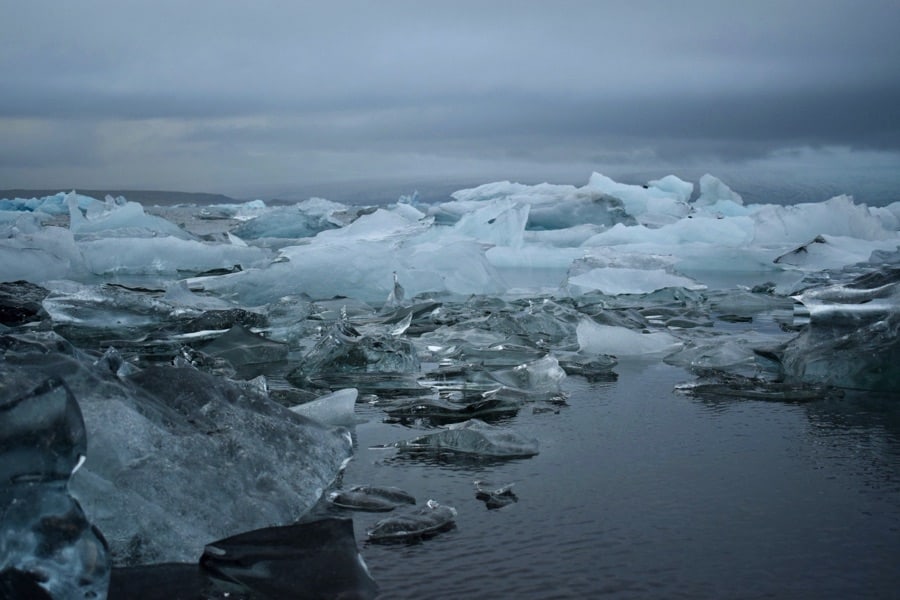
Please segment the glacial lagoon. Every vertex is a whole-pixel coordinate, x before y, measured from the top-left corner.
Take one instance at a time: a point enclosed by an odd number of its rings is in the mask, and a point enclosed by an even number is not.
[[[348,206],[316,198],[293,205],[142,206],[123,198],[94,199],[74,193],[0,201],[2,440],[5,503],[0,591],[74,597],[420,597],[884,597],[900,584],[900,359],[900,203],[870,208],[844,196],[788,206],[745,204],[739,194],[711,175],[694,184],[672,176],[628,186],[595,173],[585,186],[490,184],[458,192],[445,202],[422,203],[412,196],[382,207]]]

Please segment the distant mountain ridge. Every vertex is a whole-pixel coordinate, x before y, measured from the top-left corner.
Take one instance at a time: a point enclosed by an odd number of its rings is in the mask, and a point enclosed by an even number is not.
[[[242,202],[224,194],[154,190],[104,190],[76,189],[77,193],[102,200],[107,194],[114,197],[122,196],[131,201],[139,202],[144,205],[196,204],[201,205],[235,203]],[[53,195],[61,192],[68,192],[72,190],[48,189],[2,189],[0,193],[0,198],[12,199],[17,198],[38,198]]]

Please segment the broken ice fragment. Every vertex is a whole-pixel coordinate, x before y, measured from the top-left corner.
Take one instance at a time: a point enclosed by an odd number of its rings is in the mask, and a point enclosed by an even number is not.
[[[433,500],[429,500],[424,506],[408,513],[395,515],[379,521],[367,532],[370,541],[377,542],[383,542],[407,540],[431,536],[439,532],[452,527],[457,513],[455,508],[442,505]]]
[[[508,428],[490,425],[478,419],[471,419],[462,423],[450,425],[447,429],[408,440],[395,443],[395,447],[405,452],[448,452],[481,457],[502,458],[529,457],[539,453],[539,444],[537,440],[522,435]]]
[[[74,470],[80,466],[86,452],[86,438],[84,422],[75,397],[61,379],[52,378],[23,393],[29,377],[16,369],[0,367],[0,495],[0,592],[26,593],[31,597],[42,590],[51,598],[104,598],[109,582],[110,564],[107,545],[101,534],[87,519],[81,507],[68,491],[68,481]]]
[[[329,501],[336,506],[356,510],[376,512],[390,511],[405,504],[416,504],[415,498],[407,492],[395,487],[390,487],[363,485],[357,485],[345,490],[340,490],[330,493],[328,497]]]
[[[327,599],[340,598],[371,599],[377,595],[377,586],[357,548],[351,519],[327,518],[288,526],[267,528],[241,534],[207,545],[200,560],[203,571],[225,588],[238,584],[250,594],[237,593],[234,597]]]
[[[476,498],[484,502],[488,509],[494,509],[501,508],[510,504],[517,502],[518,498],[512,490],[513,484],[508,484],[495,488],[488,482],[477,479],[474,483],[476,490]]]
[[[354,413],[358,392],[355,388],[347,388],[320,397],[311,401],[293,406],[289,409],[296,413],[329,425],[351,425],[355,423]]]

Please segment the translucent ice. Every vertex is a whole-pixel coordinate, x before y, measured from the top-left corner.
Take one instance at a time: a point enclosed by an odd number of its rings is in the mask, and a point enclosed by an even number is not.
[[[345,489],[331,492],[328,498],[331,503],[339,507],[357,510],[376,512],[384,512],[393,510],[398,507],[409,504],[416,504],[415,498],[407,492],[395,487],[363,485],[358,485]]]
[[[87,463],[72,480],[72,491],[108,540],[115,565],[130,565],[170,561],[195,561],[208,542],[236,532],[295,520],[314,505],[351,453],[349,436],[293,413],[250,388],[188,368],[151,367],[121,379],[114,374],[59,355],[50,355],[33,367],[63,373],[78,397],[90,440]]]
[[[433,535],[453,525],[457,512],[455,508],[439,504],[433,500],[429,500],[424,506],[418,509],[411,510],[404,514],[398,514],[379,521],[366,533],[371,541],[383,542],[408,539]]]
[[[76,400],[61,379],[51,378],[28,389],[37,380],[28,372],[0,363],[0,500],[3,510],[0,514],[0,574],[18,573],[37,588],[42,588],[51,598],[105,598],[109,580],[110,563],[106,541],[89,521],[78,502],[68,492],[70,474],[81,465],[86,453],[86,434],[84,422]]]
[[[52,226],[48,226],[32,232],[17,232],[7,237],[0,236],[0,281],[28,280],[38,284],[51,279],[81,277],[88,272],[80,249],[71,233],[68,229]]]
[[[782,359],[785,374],[789,377],[812,383],[819,383],[843,387],[892,392],[900,389],[900,287],[900,268],[885,266],[859,276],[844,285],[839,284],[810,289],[796,297],[809,318],[809,322],[795,339],[786,344]]]
[[[123,198],[114,199],[107,196],[105,202],[90,203],[84,211],[80,206],[74,192],[66,197],[69,210],[69,228],[76,237],[99,234],[108,237],[146,237],[161,236],[188,239],[193,237],[189,233],[163,218],[145,213],[141,204],[127,201]]]
[[[351,425],[355,423],[355,405],[358,395],[358,391],[352,387],[324,395],[309,402],[292,406],[290,410],[296,413],[328,425]]]
[[[595,171],[586,187],[620,199],[623,203],[628,214],[636,218],[639,223],[650,226],[657,226],[676,221],[688,214],[689,209],[685,195],[687,189],[680,180],[676,182],[675,178],[662,180],[643,186],[619,183]]]
[[[405,452],[451,453],[489,458],[510,458],[535,456],[539,451],[539,445],[537,440],[522,435],[510,429],[488,424],[478,419],[471,419],[462,423],[449,425],[445,430],[396,443],[396,447]]]
[[[592,320],[584,319],[578,324],[577,335],[580,352],[588,354],[608,354],[620,357],[629,356],[656,355],[669,353],[680,346],[679,340],[670,334],[662,331],[650,333],[643,333],[624,327],[598,324]]]
[[[416,373],[419,368],[419,359],[414,347],[409,341],[398,335],[391,335],[390,331],[374,332],[364,334],[355,328],[345,316],[331,326],[326,333],[302,359],[300,365],[288,374],[287,378],[300,388],[308,385],[310,378],[329,381],[334,374],[349,373]]]
[[[376,598],[378,588],[357,548],[352,521],[348,519],[327,518],[280,527],[267,528],[241,534],[206,545],[199,565],[210,580],[201,596],[221,598],[303,598],[311,600],[343,599],[370,600]],[[211,588],[219,592],[210,595]],[[176,590],[180,597],[182,590]]]

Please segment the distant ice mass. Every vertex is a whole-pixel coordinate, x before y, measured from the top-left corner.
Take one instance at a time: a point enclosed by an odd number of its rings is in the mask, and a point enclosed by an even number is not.
[[[348,296],[379,304],[396,301],[397,281],[408,299],[421,295],[518,294],[545,292],[580,295],[594,290],[610,295],[647,292],[671,286],[699,289],[708,282],[703,274],[715,271],[746,272],[808,271],[839,267],[866,259],[875,251],[897,248],[900,203],[873,209],[844,196],[798,205],[748,205],[720,179],[708,174],[700,178],[698,187],[671,174],[641,185],[622,184],[595,172],[584,186],[498,182],[455,192],[447,203],[424,204],[415,196],[369,211],[316,198],[290,206],[267,206],[259,201],[206,208],[207,223],[221,221],[222,235],[202,234],[197,221],[179,226],[123,198],[94,199],[69,192],[41,198],[0,200],[0,280],[89,280],[98,276],[183,275],[192,291],[251,304],[269,303],[282,296],[301,293],[316,297]],[[616,262],[573,271],[573,266],[587,257],[607,257],[614,252]],[[205,274],[237,265],[241,269],[222,276]],[[823,245],[807,245],[819,236],[828,241]],[[666,265],[650,263],[666,256]]]

